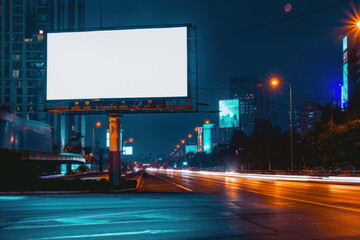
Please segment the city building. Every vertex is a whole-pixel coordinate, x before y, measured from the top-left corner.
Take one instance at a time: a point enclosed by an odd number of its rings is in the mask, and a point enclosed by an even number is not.
[[[45,35],[46,31],[53,31],[65,29],[75,30],[83,27],[84,21],[84,0],[64,0],[60,1],[54,0],[49,1],[41,0],[0,0],[1,43],[0,80],[0,106],[3,108],[15,113],[17,116],[32,120],[44,122],[53,126],[54,144],[59,152],[63,149],[69,137],[76,132],[80,132],[84,137],[85,133],[85,116],[61,116],[44,112],[46,96],[46,74],[45,70],[46,52],[46,42]]]
[[[315,102],[303,102],[300,108],[300,120],[299,118],[300,124],[300,134],[303,136],[307,134],[314,129],[315,126],[317,122],[321,120],[321,111],[319,107],[319,104]]]
[[[266,98],[265,94],[261,91],[262,89],[258,87],[260,82],[257,78],[253,77],[246,77],[240,76],[236,77],[230,77],[230,99],[239,99],[239,127],[245,134],[249,136],[253,133],[256,123],[263,120],[268,119],[269,109],[268,105],[270,105],[266,103]]]

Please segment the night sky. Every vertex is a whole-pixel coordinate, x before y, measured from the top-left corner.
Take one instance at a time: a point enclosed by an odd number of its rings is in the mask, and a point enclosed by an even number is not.
[[[207,107],[200,106],[200,111],[218,110],[218,100],[229,96],[229,77],[234,76],[254,76],[265,82],[268,76],[274,73],[281,74],[285,81],[292,82],[294,95],[294,109],[298,110],[302,101],[332,102],[335,93],[340,91],[338,85],[342,80],[342,53],[341,36],[345,31],[342,27],[347,16],[346,12],[351,12],[351,1],[336,0],[196,0],[87,0],[85,27],[100,27],[100,8],[103,12],[103,27],[192,23],[198,30],[198,62],[199,84],[199,102],[211,104]],[[218,123],[218,114],[200,112],[187,114],[149,114],[125,115],[122,120],[125,139],[133,136],[135,154],[149,154],[170,153],[176,144],[197,126],[201,126],[205,119],[209,119],[213,122]],[[284,131],[288,128],[288,88],[284,87],[272,100],[272,109],[276,112],[273,125],[281,126]],[[88,130],[93,127],[93,121],[100,120],[105,123],[103,128],[96,129],[95,136],[105,138],[107,116],[90,116]],[[291,11],[285,10],[285,4],[291,4]],[[238,32],[240,33],[222,37],[223,34]],[[244,31],[249,28],[260,25],[264,26]],[[360,0],[352,2],[359,7]],[[284,18],[288,20],[270,24]]]

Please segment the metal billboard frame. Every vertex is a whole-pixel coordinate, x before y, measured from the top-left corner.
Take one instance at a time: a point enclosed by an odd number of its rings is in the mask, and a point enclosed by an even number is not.
[[[187,31],[188,79],[188,97],[144,98],[127,98],[105,99],[84,99],[62,100],[46,100],[45,105],[45,111],[57,114],[71,114],[75,115],[90,114],[126,114],[149,113],[175,113],[194,112],[198,111],[198,73],[197,50],[197,28],[190,24],[171,24],[167,25],[150,25],[126,27],[115,27],[93,28],[76,29],[56,31],[47,31],[46,33],[78,32],[95,31],[138,29],[157,28],[187,27]],[[45,90],[46,88],[46,80],[45,82]]]

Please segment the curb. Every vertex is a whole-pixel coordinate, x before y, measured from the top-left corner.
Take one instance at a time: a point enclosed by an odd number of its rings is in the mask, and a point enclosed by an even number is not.
[[[140,176],[139,174],[130,180],[137,180],[137,184],[135,188],[126,189],[118,190],[91,190],[71,191],[28,191],[0,192],[0,196],[3,195],[45,195],[64,194],[79,194],[98,193],[116,193],[133,192],[137,191],[139,187],[141,180],[142,182],[143,172]]]

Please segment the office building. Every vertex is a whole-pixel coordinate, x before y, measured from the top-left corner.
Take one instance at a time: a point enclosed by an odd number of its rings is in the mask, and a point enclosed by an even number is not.
[[[319,107],[319,104],[315,102],[305,102],[301,105],[300,114],[300,134],[303,136],[314,130],[315,126],[318,121],[321,121],[321,111]]]
[[[58,150],[62,150],[69,136],[74,132],[80,132],[83,136],[85,133],[85,118],[80,116],[60,116],[44,112],[46,95],[45,83],[46,77],[45,67],[46,55],[46,44],[45,35],[48,30],[53,31],[65,29],[77,29],[83,27],[84,21],[84,0],[0,0],[1,43],[0,80],[0,106],[17,114],[16,115],[28,119],[41,121],[49,124],[53,126],[54,144],[58,146]]]
[[[240,76],[236,77],[230,77],[230,99],[239,99],[239,127],[245,134],[249,136],[253,133],[256,123],[267,119],[269,111],[268,109],[268,105],[266,102],[266,97],[265,95],[258,86],[260,81],[254,77],[247,77]]]

